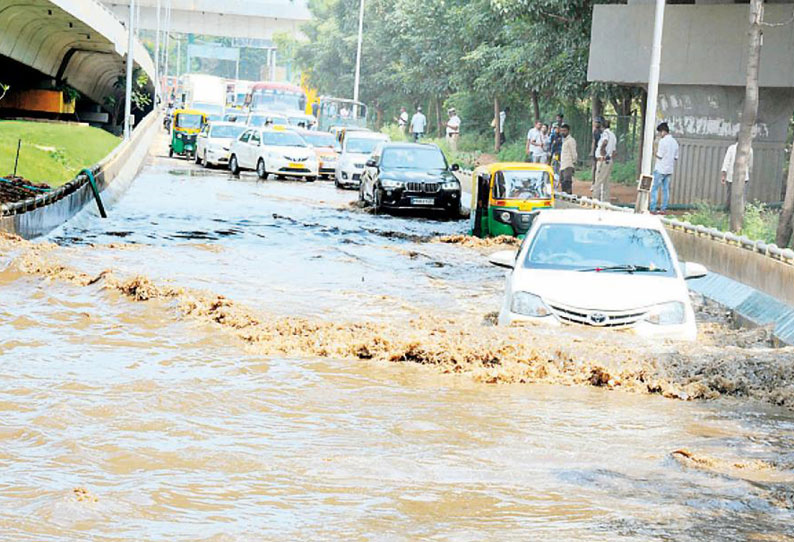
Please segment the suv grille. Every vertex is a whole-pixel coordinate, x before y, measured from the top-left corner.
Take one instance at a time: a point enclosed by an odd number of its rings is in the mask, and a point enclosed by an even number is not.
[[[439,191],[440,187],[440,183],[431,183],[411,182],[407,182],[406,185],[406,191],[411,192],[415,192],[434,193]]]

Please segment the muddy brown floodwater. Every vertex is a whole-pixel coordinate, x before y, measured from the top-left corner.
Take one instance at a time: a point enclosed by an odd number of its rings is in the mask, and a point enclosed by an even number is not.
[[[258,182],[160,157],[154,158],[104,221],[87,212],[35,244],[7,237],[0,238],[0,539],[41,541],[457,540],[794,540],[794,424],[791,349],[770,349],[764,330],[735,331],[717,307],[700,305],[701,339],[697,346],[647,345],[627,337],[536,331],[506,332],[490,325],[502,293],[502,273],[488,265],[484,255],[506,243],[479,244],[460,237],[466,223],[405,216],[374,216],[349,205],[356,193],[339,191],[328,183]]]

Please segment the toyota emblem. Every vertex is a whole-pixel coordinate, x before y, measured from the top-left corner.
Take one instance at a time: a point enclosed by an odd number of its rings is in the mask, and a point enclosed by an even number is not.
[[[607,316],[603,313],[595,312],[588,315],[589,320],[592,324],[596,326],[600,326],[605,324],[607,320]]]

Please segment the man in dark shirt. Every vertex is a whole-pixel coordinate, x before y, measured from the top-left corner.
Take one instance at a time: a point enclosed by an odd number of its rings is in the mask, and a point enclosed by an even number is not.
[[[593,132],[591,154],[591,159],[594,155],[594,152],[597,147],[603,131],[603,118],[599,116],[594,118],[593,123]],[[595,183],[596,173],[597,161],[593,159],[592,170],[592,182]]]

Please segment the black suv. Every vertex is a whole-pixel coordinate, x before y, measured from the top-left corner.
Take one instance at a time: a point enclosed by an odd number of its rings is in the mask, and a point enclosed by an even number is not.
[[[438,146],[431,144],[401,143],[384,143],[377,147],[367,162],[361,181],[358,200],[365,205],[371,204],[377,212],[387,209],[428,209],[442,211],[452,217],[458,217],[460,212],[461,196],[461,186],[453,172],[460,170],[457,165],[449,166],[443,153]]]

